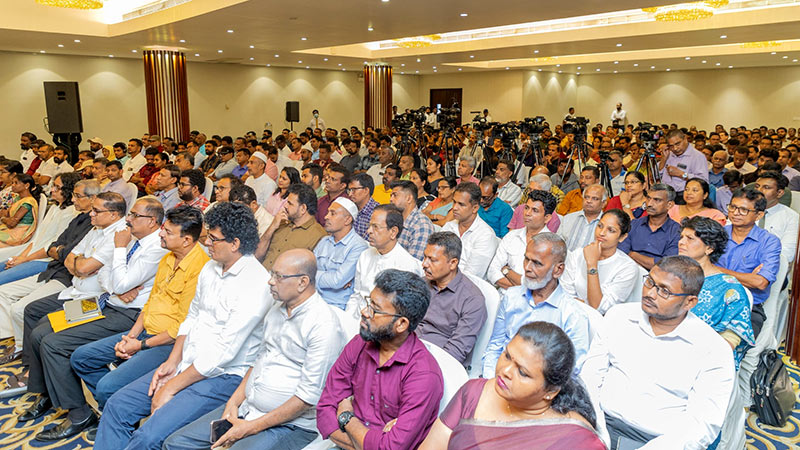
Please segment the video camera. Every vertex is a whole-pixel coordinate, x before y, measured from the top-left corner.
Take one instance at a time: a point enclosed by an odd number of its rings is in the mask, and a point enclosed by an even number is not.
[[[573,134],[576,136],[587,136],[587,126],[591,120],[584,117],[574,117],[576,118],[565,120],[563,127],[563,132],[569,134]]]
[[[648,142],[653,144],[657,143],[661,136],[660,129],[654,125],[648,122],[638,122],[637,126],[633,131],[639,133],[638,138],[640,142],[648,143]]]
[[[532,118],[528,117],[524,118],[522,123],[519,125],[520,131],[529,135],[536,134],[536,135],[541,134],[547,127],[543,124],[546,122],[546,118],[543,116],[537,116]]]
[[[399,115],[391,120],[391,126],[401,132],[406,132],[416,125],[419,130],[425,121],[425,106],[418,109],[409,111],[409,112]]]
[[[504,148],[510,148],[515,141],[519,136],[520,131],[517,125],[512,122],[502,123],[492,122],[488,124],[492,127],[492,132],[491,137],[493,141],[499,139],[502,143]]]
[[[437,122],[439,123],[440,127],[445,128],[449,126],[460,126],[461,109],[459,104],[456,101],[451,108],[440,108],[437,112]]]

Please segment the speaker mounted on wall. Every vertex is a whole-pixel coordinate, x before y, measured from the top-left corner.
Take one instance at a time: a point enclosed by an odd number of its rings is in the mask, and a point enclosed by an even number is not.
[[[48,123],[48,131],[53,134],[83,133],[83,128],[79,93],[78,82],[46,82],[44,84],[45,99]]]
[[[286,101],[286,122],[299,122],[299,101]]]

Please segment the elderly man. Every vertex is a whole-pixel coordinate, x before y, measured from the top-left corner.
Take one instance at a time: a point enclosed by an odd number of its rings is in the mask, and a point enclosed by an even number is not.
[[[474,176],[474,172],[476,167],[476,163],[475,159],[468,155],[466,155],[459,157],[457,169],[458,178],[457,183],[459,184],[464,181],[471,182],[475,184],[479,184],[480,180]]]
[[[429,289],[424,280],[417,275],[399,270],[389,269],[380,273],[374,282],[375,286],[362,302],[360,333],[347,344],[331,369],[317,407],[317,427],[323,437],[331,439],[336,445],[344,449],[417,448],[436,419],[443,392],[443,379],[438,364],[414,332],[424,317],[430,301]]]
[[[285,205],[277,215],[268,229],[261,235],[255,255],[258,259],[263,261],[264,267],[269,268],[283,251],[294,248],[305,248],[311,251],[326,234],[325,230],[314,218],[317,206],[317,198],[311,187],[300,182],[289,186]]]
[[[319,400],[326,377],[347,339],[342,330],[336,315],[315,290],[315,274],[317,270],[313,253],[304,249],[294,249],[284,253],[275,262],[269,283],[270,291],[276,302],[266,313],[264,331],[256,360],[226,403],[173,433],[164,443],[163,449],[208,449],[211,445],[238,448],[302,448],[316,438],[314,407]],[[232,426],[214,442],[209,442],[209,423],[219,419],[225,420]]]
[[[685,256],[670,256],[660,260],[645,278],[642,294],[642,302],[617,305],[609,310],[604,317],[605,324],[594,339],[581,374],[590,393],[603,411],[612,443],[622,448],[700,449],[708,447],[719,434],[725,416],[735,377],[735,370],[730,345],[712,328],[692,313],[704,281],[703,271],[697,262]]]
[[[583,191],[582,209],[569,214],[564,217],[557,233],[565,240],[569,251],[573,251],[584,247],[594,240],[594,230],[598,223],[601,214],[605,206],[607,199],[607,191],[602,185],[594,184],[586,187]]]
[[[497,247],[498,242],[493,230],[479,217],[478,212],[480,205],[481,189],[475,184],[468,181],[457,186],[454,193],[452,211],[454,219],[445,224],[442,231],[449,231],[454,233],[462,239],[462,256],[458,266],[463,272],[472,274],[480,278],[484,278],[489,265]]]
[[[658,165],[661,172],[662,182],[672,187],[677,192],[676,203],[683,204],[682,194],[687,180],[696,177],[708,181],[708,163],[704,155],[688,142],[687,136],[681,130],[675,129],[666,134],[666,143],[660,146],[662,156]]]
[[[500,199],[508,204],[512,208],[516,208],[519,203],[522,196],[522,190],[510,179],[513,176],[514,166],[513,162],[506,160],[502,160],[498,162],[495,174],[498,184],[497,194]]]
[[[253,280],[265,280],[270,276],[253,256],[258,240],[256,222],[248,206],[226,201],[214,207],[205,216],[208,229],[206,243],[212,261],[204,266],[198,278],[196,293],[188,312],[178,331],[176,341],[168,358],[161,366],[137,379],[113,395],[108,401],[101,418],[94,446],[97,450],[126,448],[148,450],[160,449],[163,442],[170,434],[223,404],[229,399],[254,361],[263,335],[263,317],[274,302],[264,283],[254,283]],[[140,420],[149,415],[149,419],[134,432]]]
[[[488,176],[481,179],[479,186],[481,191],[480,204],[478,211],[479,216],[491,227],[498,238],[504,237],[508,231],[508,225],[513,215],[513,209],[505,202],[498,197],[498,181],[493,177]]]
[[[556,201],[554,196],[548,192],[540,190],[532,190],[523,206],[524,227],[519,229],[511,230],[501,241],[487,271],[487,280],[502,290],[521,285],[524,269],[523,262],[526,245],[534,235],[550,231],[546,226],[552,216],[556,206]]]
[[[178,187],[178,192],[181,202],[177,205],[184,205],[197,208],[202,212],[209,206],[209,202],[203,194],[205,188],[206,180],[202,172],[198,169],[192,169],[181,172]]]
[[[420,260],[424,259],[424,253],[428,238],[434,231],[434,226],[428,217],[421,213],[417,207],[417,199],[418,195],[417,186],[410,181],[405,180],[396,181],[390,185],[392,190],[391,197],[391,203],[402,211],[404,219],[403,230],[398,239],[398,243],[404,247],[411,255]]]
[[[324,228],[328,235],[321,239],[314,249],[314,254],[317,260],[316,285],[317,291],[327,303],[344,310],[348,300],[352,294],[357,262],[360,256],[368,247],[367,243],[353,230],[353,222],[358,215],[357,205],[345,197],[338,197],[330,206],[326,215]]]
[[[428,240],[422,267],[430,288],[431,300],[427,312],[417,328],[418,337],[439,346],[464,365],[471,354],[478,335],[487,318],[487,312],[483,295],[478,287],[458,269],[461,251],[461,240],[452,232],[438,232],[432,234]]]
[[[275,181],[266,175],[265,171],[268,159],[264,153],[258,152],[254,152],[250,157],[248,164],[248,176],[244,183],[251,187],[256,193],[259,205],[265,206],[269,198],[277,188]]]
[[[589,321],[576,302],[565,293],[559,283],[559,278],[563,273],[567,250],[565,243],[559,236],[553,233],[541,233],[533,236],[526,246],[524,268],[524,276],[521,286],[515,286],[507,289],[498,309],[491,337],[483,361],[483,378],[493,378],[496,365],[503,350],[522,325],[532,321],[545,321],[560,326],[570,338],[575,348],[576,364],[576,371],[580,371],[584,358],[589,346]]]
[[[127,220],[123,219],[126,206],[123,199],[115,193],[102,193],[94,200],[92,210],[94,224],[101,232],[88,234],[75,249],[73,261],[67,260],[67,267],[73,262],[73,287],[56,294],[34,301],[25,308],[26,337],[24,350],[30,366],[28,392],[38,394],[33,406],[20,416],[20,420],[32,420],[44,414],[49,405],[69,411],[66,420],[36,435],[36,440],[51,441],[65,439],[75,435],[97,422],[97,418],[86,403],[79,379],[71,369],[69,359],[73,351],[82,345],[130,329],[151,291],[158,262],[165,253],[158,235],[164,212],[160,203],[154,197],[144,197],[133,206]],[[55,332],[46,314],[60,309],[67,300],[95,298],[104,318]],[[100,252],[93,253],[94,247],[101,247]]]
[[[710,166],[708,171],[709,183],[717,188],[721,188],[724,184],[723,177],[724,173],[728,170],[725,166],[728,160],[728,153],[723,150],[718,150],[712,154]]]
[[[371,165],[367,170],[366,173],[372,177],[376,187],[382,183],[385,169],[391,164],[394,159],[394,152],[389,146],[383,146],[378,149],[378,164]],[[395,176],[400,177],[397,173]],[[371,141],[370,145],[373,145]],[[375,141],[376,145],[377,141]]]
[[[618,244],[618,249],[626,253],[640,265],[649,271],[662,257],[678,254],[678,242],[680,238],[680,225],[669,217],[668,212],[673,205],[676,194],[671,186],[659,183],[652,186],[647,192],[645,203],[645,210],[648,215],[631,221],[631,229],[627,238]]]

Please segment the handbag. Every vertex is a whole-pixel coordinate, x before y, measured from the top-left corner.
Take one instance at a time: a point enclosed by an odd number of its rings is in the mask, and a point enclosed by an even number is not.
[[[765,350],[759,356],[759,361],[756,369],[752,375],[750,381],[752,404],[751,411],[755,412],[762,423],[777,427],[783,427],[791,414],[796,398],[788,373],[778,353],[774,350]]]

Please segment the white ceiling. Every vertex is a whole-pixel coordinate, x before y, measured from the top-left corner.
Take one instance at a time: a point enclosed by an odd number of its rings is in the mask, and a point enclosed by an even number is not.
[[[189,61],[355,70],[363,68],[364,58],[292,52],[404,37],[530,22],[641,8],[666,2],[654,0],[632,0],[549,2],[522,0],[488,1],[374,0],[223,0],[194,0],[154,14],[118,24],[101,23],[101,14],[41,6],[30,0],[5,0],[4,18],[0,18],[0,50],[23,52],[139,58],[142,49],[153,47],[181,48]],[[794,45],[738,52],[716,46],[744,42],[800,39],[800,7],[799,3],[777,14],[760,13],[751,20],[733,20],[726,15],[688,24],[653,23],[550,33],[498,40],[473,50],[460,47],[425,49],[421,54],[380,58],[398,72],[428,74],[505,69],[494,64],[486,64],[489,68],[468,67],[462,64],[535,57],[553,57],[566,58],[559,68],[555,62],[527,65],[525,69],[573,73],[622,72],[740,67],[798,65],[800,46]],[[676,55],[675,49],[692,48],[690,61]],[[582,55],[583,59],[571,60],[569,55]]]

